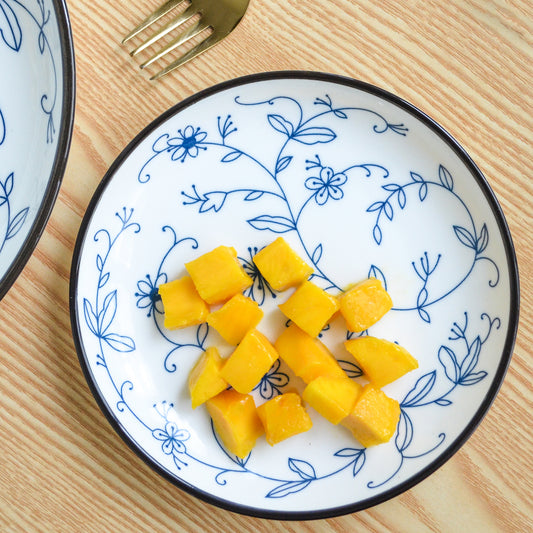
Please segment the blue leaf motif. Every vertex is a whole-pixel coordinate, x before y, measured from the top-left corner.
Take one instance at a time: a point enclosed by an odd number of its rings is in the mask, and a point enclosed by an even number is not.
[[[101,311],[98,314],[98,330],[101,335],[105,334],[105,333],[111,324],[115,316],[117,308],[117,292],[118,291],[114,290],[107,295],[104,300]]]
[[[300,129],[293,134],[293,139],[303,144],[308,145],[312,145],[320,143],[327,143],[332,141],[336,138],[336,134],[330,129],[325,127],[310,127],[306,128]]]
[[[293,135],[294,129],[292,123],[287,120],[280,115],[274,114],[269,114],[267,117],[268,121],[273,128],[277,131],[290,137]]]
[[[102,256],[99,254],[97,254],[96,259],[96,266],[98,270],[99,271],[101,272],[103,268],[104,264]]]
[[[370,278],[374,278],[382,282],[384,288],[387,290],[387,284],[385,276],[381,269],[379,268],[375,265],[371,265],[371,266],[368,273],[368,277]]]
[[[476,248],[477,253],[480,254],[485,250],[487,246],[489,241],[488,230],[486,224],[483,224],[477,243]]]
[[[438,354],[438,358],[440,362],[444,369],[446,375],[448,379],[454,383],[457,383],[460,373],[460,369],[457,358],[455,354],[451,349],[444,345],[439,348]]]
[[[379,225],[376,224],[373,229],[373,237],[375,241],[378,245],[380,245],[382,240],[382,233],[380,228]]]
[[[238,150],[234,150],[224,155],[226,156],[222,157],[221,162],[226,163],[232,162],[238,159],[242,154],[242,152]]]
[[[99,281],[98,286],[99,289],[103,288],[109,279],[110,277],[110,273],[108,272],[101,277]]]
[[[399,189],[398,192],[398,203],[401,209],[405,209],[404,208],[406,204],[406,195],[404,190],[403,189]]]
[[[125,353],[130,352],[135,350],[135,343],[133,339],[129,337],[116,334],[110,333],[102,337],[105,342],[113,349],[120,352]]]
[[[408,448],[412,441],[413,437],[413,424],[410,418],[402,408],[400,419],[398,423],[397,432],[395,440],[395,445],[399,452],[404,452]]]
[[[28,213],[29,209],[30,208],[26,207],[19,212],[11,221],[9,224],[7,233],[6,234],[6,240],[13,238],[20,230],[24,223]]]
[[[276,168],[276,174],[277,174],[281,172],[287,168],[291,162],[293,158],[292,156],[286,156],[281,158],[277,161]]]
[[[410,174],[411,178],[414,182],[418,182],[423,183],[424,181],[424,179],[418,174],[414,172],[411,172]]]
[[[261,215],[255,218],[246,221],[253,227],[258,230],[262,231],[267,230],[271,231],[275,233],[285,233],[295,229],[294,223],[289,219],[285,217],[279,216],[265,215]]]
[[[423,308],[421,307],[416,309],[420,317],[423,321],[427,323],[431,323],[431,319],[429,313]]]
[[[481,341],[479,335],[472,343],[469,347],[468,353],[465,358],[461,364],[460,370],[461,380],[469,375],[473,371],[476,366],[478,361],[481,348]]]
[[[201,324],[200,324],[197,329],[196,335],[198,346],[203,346],[206,339],[209,331],[209,327],[207,323],[205,322]]]
[[[454,184],[452,176],[448,170],[442,165],[439,166],[439,170],[438,172],[440,181],[444,187],[453,192],[453,188]]]
[[[378,201],[370,205],[366,210],[366,212],[370,212],[377,211],[381,210],[383,208],[384,202]]]
[[[244,199],[246,201],[254,201],[260,198],[264,195],[264,192],[262,191],[256,190],[248,193]]]
[[[0,0],[0,33],[6,45],[14,51],[18,51],[20,48],[22,40],[22,32],[16,15],[6,0]]]
[[[87,298],[84,298],[83,305],[84,312],[84,316],[86,323],[90,330],[94,335],[98,335],[97,330],[97,321],[95,312],[94,312],[91,304]]]
[[[343,448],[335,453],[334,456],[340,457],[344,457],[353,458],[353,465],[352,474],[354,478],[363,467],[366,460],[365,449],[355,448]]]
[[[299,481],[293,481],[284,483],[273,489],[267,493],[266,498],[279,498],[286,497],[287,495],[299,492],[307,487],[311,482],[311,480],[303,480]]]
[[[312,260],[313,264],[317,265],[319,262],[322,256],[323,250],[322,244],[318,244],[313,252],[312,256]]]
[[[452,401],[451,401],[447,399],[442,398],[435,400],[435,402],[434,403],[440,406],[448,406],[452,404]]]
[[[3,185],[4,192],[7,198],[8,197],[9,197],[13,189],[14,179],[14,172],[10,173],[6,179],[5,183]]]
[[[476,384],[482,380],[488,375],[486,371],[481,371],[479,372],[475,372],[477,373],[472,372],[463,378],[460,379],[459,383],[462,385],[468,386]]]
[[[405,397],[401,404],[402,407],[413,407],[420,404],[433,388],[436,380],[436,370],[427,373],[418,379],[414,386]]]
[[[419,188],[418,194],[419,196],[420,201],[422,202],[426,199],[428,191],[428,187],[426,182],[422,182]]]
[[[215,191],[213,192],[209,192],[204,195],[205,200],[202,204],[199,210],[200,214],[206,212],[212,209],[217,213],[223,206],[227,196],[227,193],[223,192]]]
[[[385,214],[389,220],[393,221],[393,209],[391,204],[388,201],[384,203],[384,210]]]
[[[294,472],[298,474],[302,479],[307,480],[312,480],[316,479],[316,473],[314,467],[309,463],[305,461],[291,458],[289,458],[288,463],[289,468]]]
[[[465,228],[461,226],[455,225],[454,224],[453,228],[456,235],[460,242],[464,245],[471,249],[476,250],[476,240],[474,236]]]

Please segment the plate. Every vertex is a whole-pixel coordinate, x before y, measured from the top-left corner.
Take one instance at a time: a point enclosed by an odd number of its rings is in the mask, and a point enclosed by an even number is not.
[[[69,149],[74,113],[74,63],[71,32],[66,5],[62,0],[0,0],[0,62],[3,72],[0,84],[0,299],[4,296],[17,277],[32,253],[48,220],[60,187]]]
[[[512,353],[518,315],[518,277],[511,238],[499,205],[480,171],[449,134],[413,106],[380,89],[352,79],[311,72],[280,72],[254,75],[230,81],[201,92],[169,110],[135,138],[108,171],[87,210],[76,245],[71,278],[71,318],[79,358],[90,387],[107,418],[129,446],[164,477],[205,501],[240,513],[276,519],[323,518],[362,510],[407,490],[443,464],[462,445],[486,413],[502,381]],[[266,311],[259,329],[273,341],[287,324],[276,307],[290,294],[273,292],[253,266],[252,255],[280,235],[314,267],[313,281],[333,293],[370,275],[381,280],[393,298],[394,309],[366,333],[401,343],[418,359],[420,367],[384,389],[401,403],[401,417],[391,442],[365,450],[343,427],[331,425],[310,409],[313,429],[271,447],[262,438],[244,461],[230,455],[219,442],[204,407],[192,410],[187,390],[187,374],[205,348],[215,343],[225,355],[232,350],[205,324],[178,331],[165,330],[157,286],[185,274],[184,263],[222,244],[234,247],[255,284],[246,292]],[[270,368],[253,393],[258,404],[300,383],[281,362]],[[320,334],[351,378],[364,382],[361,372],[342,345],[351,334],[336,320]]]

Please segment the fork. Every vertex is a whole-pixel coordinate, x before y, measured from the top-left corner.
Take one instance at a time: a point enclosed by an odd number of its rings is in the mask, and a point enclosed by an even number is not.
[[[155,80],[167,74],[212,47],[232,32],[244,15],[250,0],[188,0],[189,6],[132,51],[129,55],[134,56],[151,46],[170,32],[178,28],[196,15],[199,15],[199,19],[187,29],[183,31],[139,67],[143,69],[147,67],[181,45],[185,43],[205,30],[212,30],[209,35],[188,51],[149,79]],[[123,39],[122,44],[126,43],[187,0],[168,0],[144,20]]]

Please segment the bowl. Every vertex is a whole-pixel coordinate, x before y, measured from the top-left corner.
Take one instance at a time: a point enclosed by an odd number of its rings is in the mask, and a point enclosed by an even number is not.
[[[46,0],[42,2],[3,2],[0,6],[0,61],[4,73],[0,89],[0,299],[4,296],[22,270],[37,244],[47,222],[56,199],[64,172],[69,149],[74,115],[75,81],[73,46],[66,4],[61,0]]]
[[[464,444],[488,410],[502,382],[512,353],[518,319],[519,284],[512,240],[501,209],[486,179],[459,144],[427,115],[393,94],[354,79],[314,72],[276,72],[235,79],[200,92],[167,111],[134,138],[105,175],[86,212],[75,247],[71,279],[71,321],[79,359],[92,392],[111,425],[142,459],[180,488],[212,504],[244,514],[275,519],[315,519],[350,513],[378,504],[409,489],[436,470]],[[401,343],[419,361],[419,367],[383,389],[402,406],[395,434],[388,443],[365,448],[343,427],[329,423],[309,407],[313,428],[271,447],[261,437],[248,457],[241,459],[225,450],[203,405],[193,410],[187,388],[188,373],[206,348],[215,344],[225,356],[232,351],[207,324],[172,331],[165,329],[158,286],[185,274],[184,264],[219,245],[234,246],[242,265],[255,282],[245,293],[259,303],[266,315],[258,327],[273,342],[287,325],[277,307],[291,294],[272,291],[253,263],[255,253],[281,235],[314,269],[312,281],[336,295],[350,284],[368,277],[379,278],[393,299],[393,309],[364,333]],[[355,336],[337,319],[319,333],[350,378],[365,383],[363,374],[342,343]],[[278,360],[252,391],[257,405],[302,383]]]

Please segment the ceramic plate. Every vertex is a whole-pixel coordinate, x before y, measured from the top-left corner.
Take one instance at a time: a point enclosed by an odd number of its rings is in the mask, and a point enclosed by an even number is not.
[[[484,177],[456,142],[429,118],[399,98],[361,82],[324,74],[285,72],[245,77],[211,88],[177,105],[144,130],[125,150],[104,178],[83,221],[73,261],[71,292],[73,330],[81,363],[95,396],[114,428],[143,459],[181,488],[216,505],[246,514],[283,519],[308,519],[349,513],[377,504],[413,486],[437,468],[461,446],[485,414],[502,381],[511,356],[518,316],[518,279],[512,243],[502,213]],[[343,427],[331,425],[310,409],[314,428],[272,447],[262,438],[244,461],[229,454],[217,439],[205,408],[192,410],[186,384],[189,371],[204,349],[215,343],[225,355],[231,351],[206,324],[179,331],[166,331],[157,289],[160,284],[184,275],[184,263],[222,244],[234,247],[255,284],[245,292],[261,305],[266,315],[259,327],[272,341],[287,325],[276,306],[290,294],[273,292],[254,267],[251,256],[280,235],[314,268],[313,281],[334,294],[350,284],[372,275],[382,281],[393,298],[394,309],[366,333],[403,344],[419,361],[420,367],[384,389],[401,403],[401,417],[391,442],[365,450]],[[252,392],[258,404],[290,388],[303,388],[283,364],[276,363]],[[361,372],[342,344],[351,335],[337,319],[320,334],[351,378],[363,382]]]
[[[0,298],[5,294],[22,269],[36,245],[49,217],[61,183],[69,148],[74,112],[74,63],[69,21],[65,4],[60,0],[0,0],[0,62],[3,72],[0,84]]]

